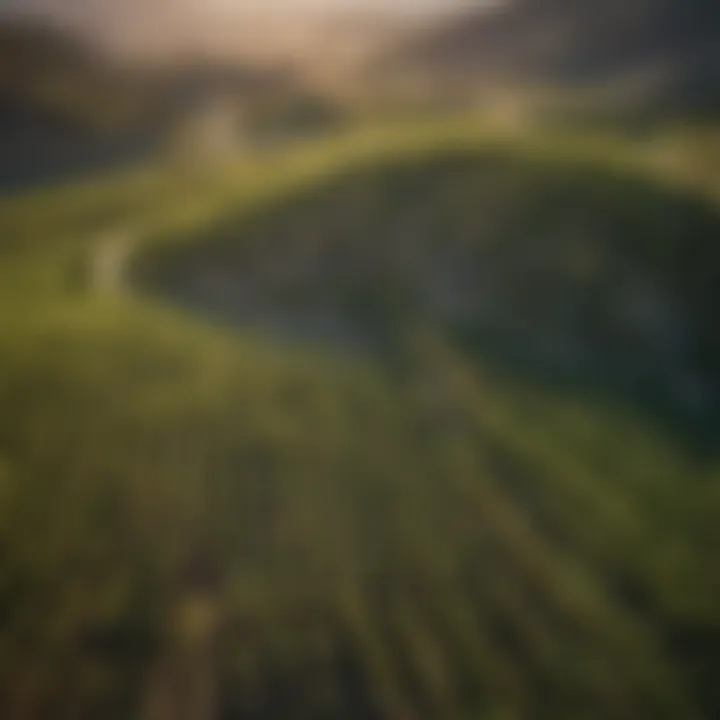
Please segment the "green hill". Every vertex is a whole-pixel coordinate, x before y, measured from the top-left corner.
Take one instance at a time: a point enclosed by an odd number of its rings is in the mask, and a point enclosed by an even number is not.
[[[626,141],[567,137],[493,137],[465,123],[370,129],[197,176],[157,167],[90,184],[5,201],[0,216],[0,713],[3,718],[393,718],[711,718],[720,708],[714,674],[720,655],[720,590],[715,579],[720,507],[715,419],[718,366],[710,313],[716,302],[718,211],[707,182],[659,170],[651,150]],[[633,305],[666,308],[658,328]],[[107,251],[119,265],[105,284]],[[699,383],[690,403],[682,390],[689,379]],[[643,303],[625,295],[640,286]]]

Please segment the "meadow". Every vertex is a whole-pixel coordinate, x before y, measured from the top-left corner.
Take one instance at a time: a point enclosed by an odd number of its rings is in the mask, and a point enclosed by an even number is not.
[[[26,193],[0,203],[0,715],[8,720],[104,718],[193,719],[501,720],[713,718],[720,710],[716,673],[720,659],[720,469],[717,437],[720,354],[714,314],[720,303],[720,179],[712,158],[719,143],[712,131],[663,130],[650,137],[565,128],[500,132],[474,119],[388,122],[208,166],[188,167],[168,159],[81,184]],[[98,258],[110,241],[121,246],[111,284],[98,277]]]

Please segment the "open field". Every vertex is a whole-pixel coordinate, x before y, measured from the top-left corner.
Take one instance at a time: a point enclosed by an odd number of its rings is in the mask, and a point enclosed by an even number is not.
[[[713,718],[720,710],[715,673],[720,663],[720,485],[717,432],[720,355],[713,316],[720,303],[720,177],[712,160],[720,141],[712,132],[669,131],[644,140],[556,131],[500,133],[468,119],[369,126],[336,137],[194,170],[165,163],[79,185],[20,196],[0,204],[0,715],[9,720],[104,718],[431,720]]]

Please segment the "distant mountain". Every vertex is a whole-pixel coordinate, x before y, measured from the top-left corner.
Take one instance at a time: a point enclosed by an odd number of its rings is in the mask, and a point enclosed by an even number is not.
[[[720,10],[715,0],[518,0],[486,9],[469,11],[417,36],[385,56],[374,69],[400,77],[412,75],[433,86],[445,85],[481,88],[512,85],[557,86],[628,85],[635,90],[634,99],[659,99],[696,108],[720,106]]]
[[[112,68],[108,60],[96,50],[78,38],[51,28],[27,23],[0,24],[0,95],[5,109],[15,106],[46,114],[69,123],[97,129],[127,122],[139,100],[138,90]]]
[[[90,130],[124,130],[139,124],[146,126],[166,122],[177,114],[217,93],[234,93],[250,98],[281,91],[295,80],[283,69],[254,66],[246,63],[201,56],[190,56],[164,63],[142,63],[132,62],[107,54],[78,37],[38,25],[0,24],[0,95],[5,105],[16,104],[49,114]]]
[[[161,64],[137,64],[108,54],[79,37],[45,26],[26,23],[6,23],[0,26],[0,191],[18,189],[39,183],[55,182],[76,174],[116,166],[144,157],[187,117],[220,96],[251,103],[284,94],[297,83],[289,71],[203,57],[189,57],[181,62]]]

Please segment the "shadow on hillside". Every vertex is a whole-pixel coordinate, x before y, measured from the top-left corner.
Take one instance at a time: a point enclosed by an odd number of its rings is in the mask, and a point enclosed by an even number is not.
[[[487,152],[446,154],[429,160],[412,160],[334,178],[325,187],[305,189],[244,219],[230,219],[206,235],[139,257],[133,270],[137,287],[225,324],[262,332],[278,340],[315,344],[351,352],[382,352],[402,341],[404,328],[424,324],[453,334],[467,349],[509,366],[531,369],[552,380],[583,386],[614,387],[655,408],[706,423],[716,406],[720,387],[720,354],[715,329],[714,308],[720,306],[719,249],[720,218],[714,208],[697,199],[635,177],[580,165],[534,160]]]

